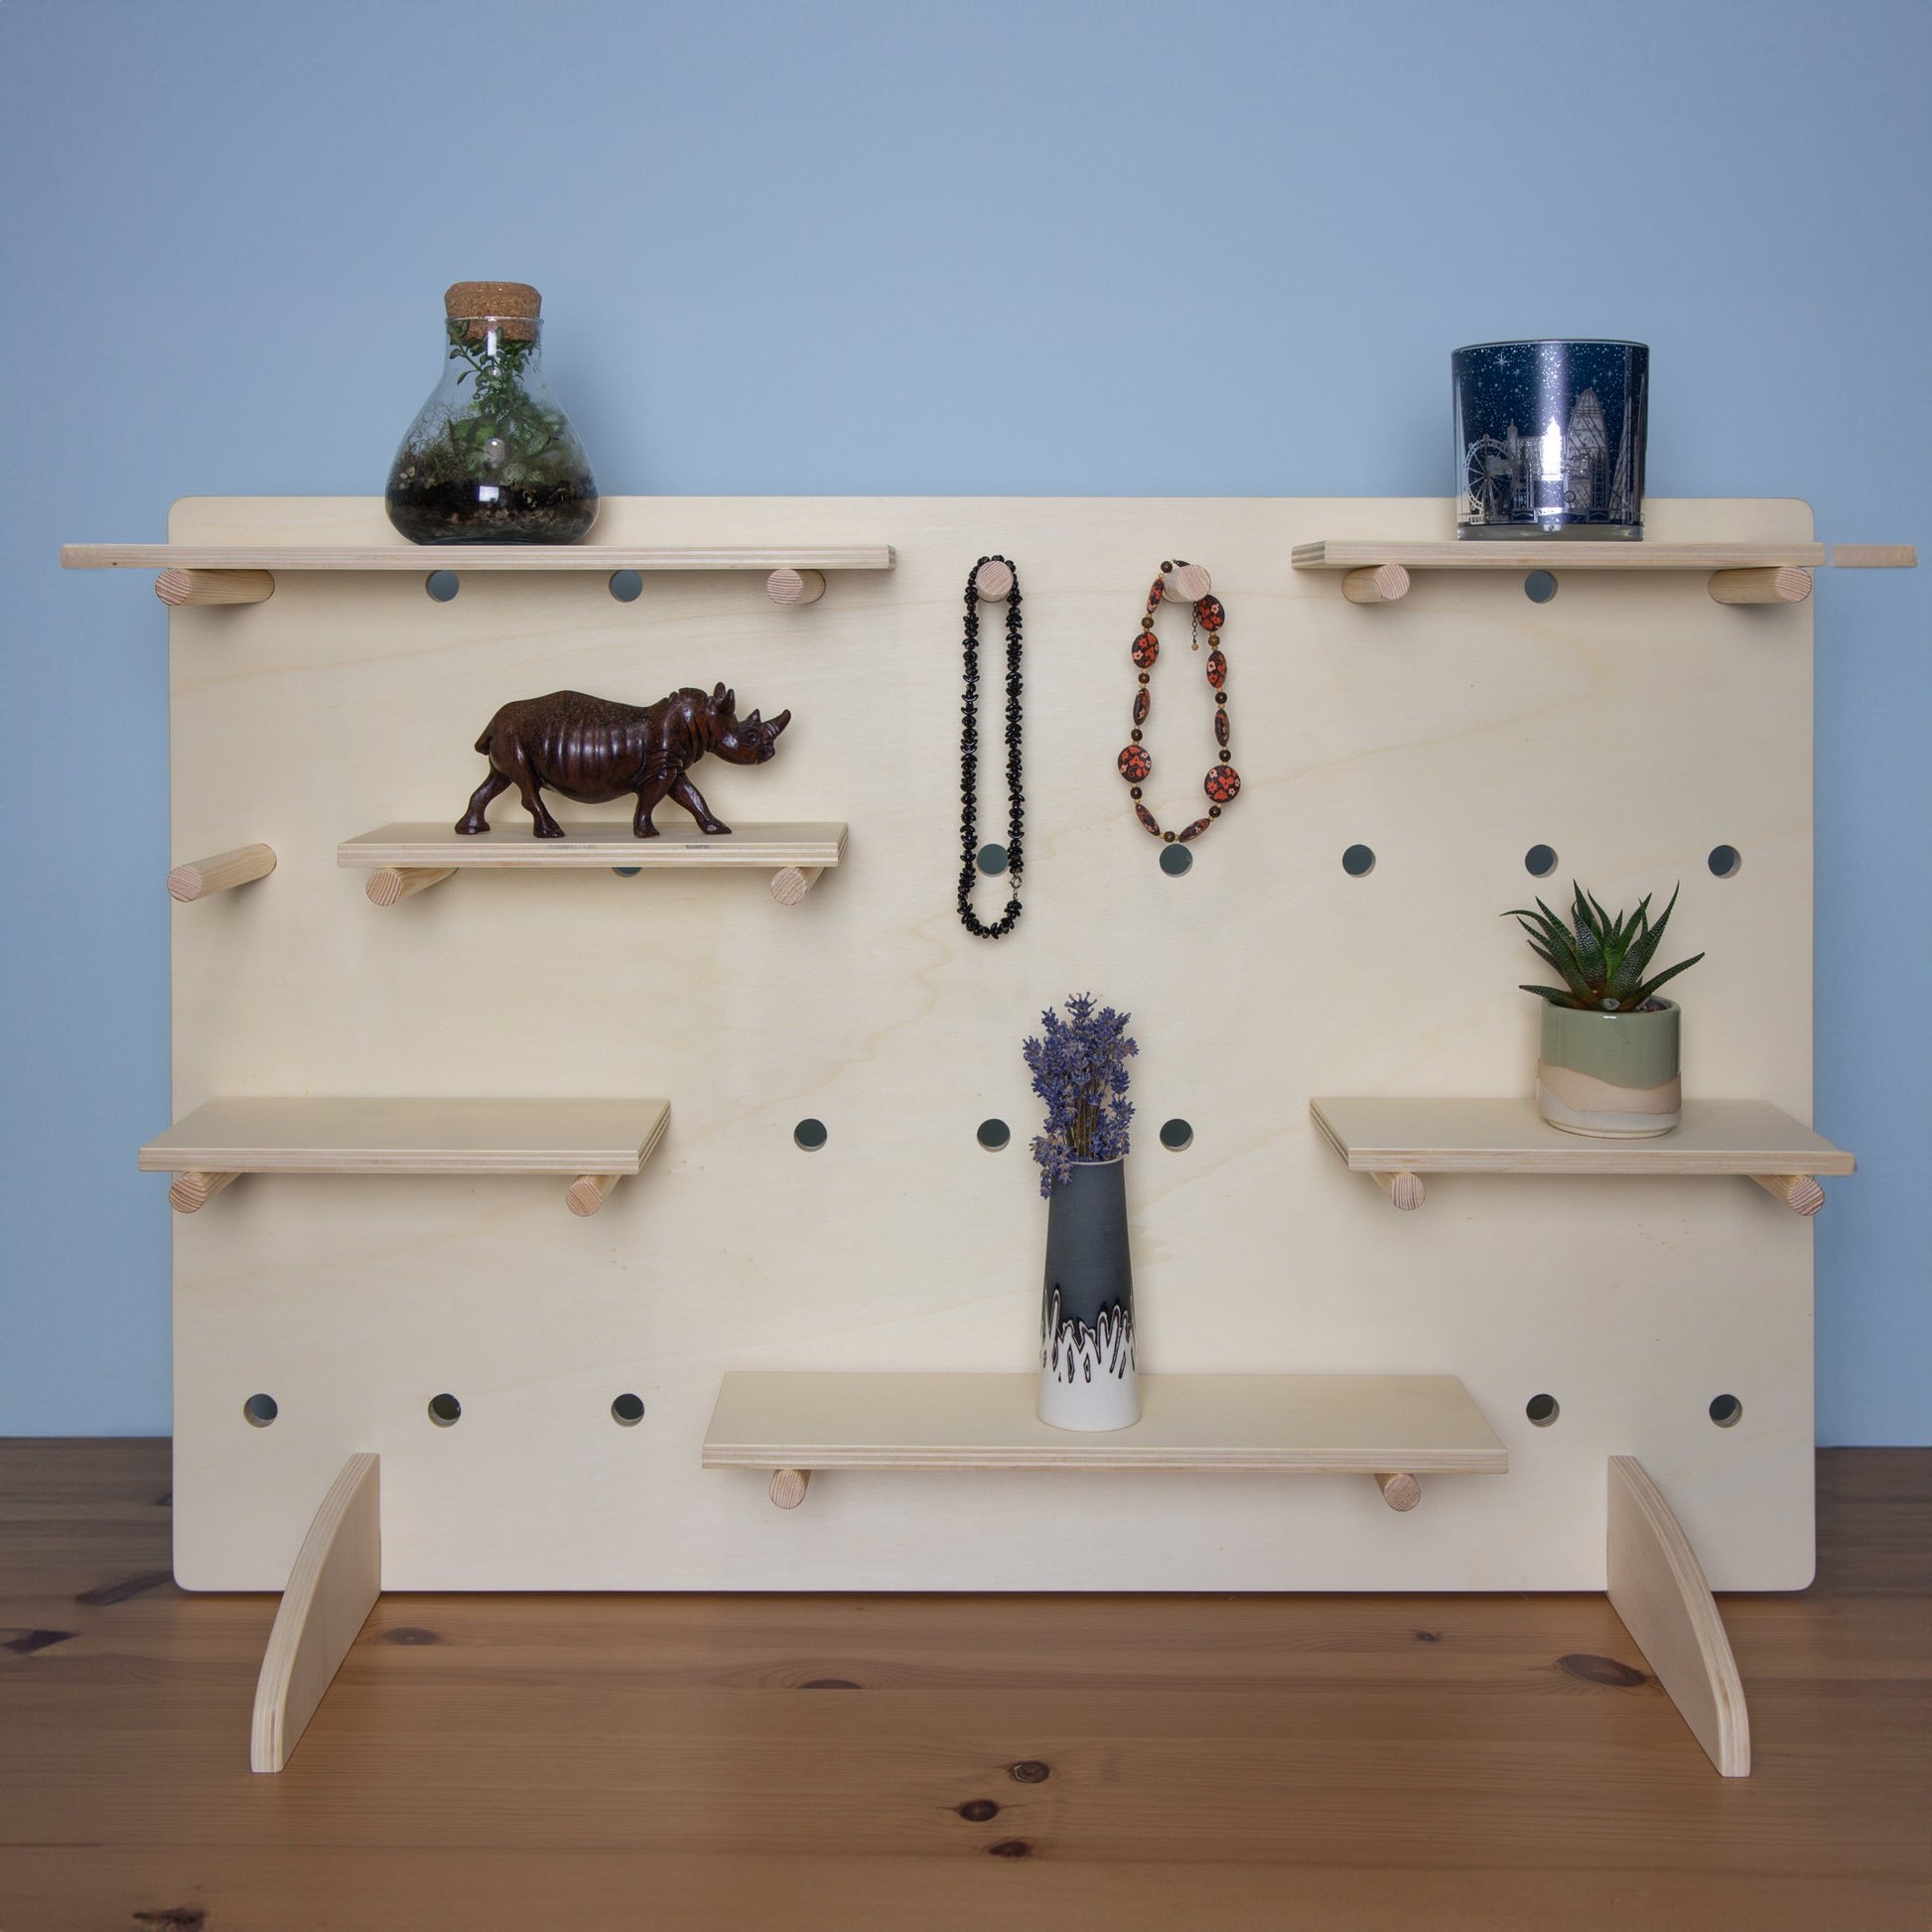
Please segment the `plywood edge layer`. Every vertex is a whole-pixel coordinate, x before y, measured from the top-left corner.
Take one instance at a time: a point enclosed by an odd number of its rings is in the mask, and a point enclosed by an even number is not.
[[[843,859],[849,828],[845,822],[746,823],[727,835],[697,839],[677,832],[654,839],[636,839],[627,821],[568,826],[563,840],[537,840],[521,827],[474,836],[457,834],[448,826],[431,823],[396,823],[344,842],[338,848],[338,866],[344,869],[558,870],[635,867],[642,870],[770,869],[786,866],[835,868]]]
[[[456,545],[446,546],[270,544],[266,545],[74,543],[62,546],[63,569],[130,568],[296,571],[547,572],[630,570],[640,572],[767,572],[782,568],[824,571],[890,571],[897,560],[893,545],[701,547]]]
[[[1633,542],[1549,539],[1542,541],[1471,540],[1420,541],[1393,538],[1389,540],[1321,540],[1293,546],[1290,562],[1296,570],[1351,570],[1389,563],[1420,569],[1678,570],[1691,571],[1783,565],[1823,566],[1827,560],[1824,543],[1799,541],[1786,544],[1699,542]]]

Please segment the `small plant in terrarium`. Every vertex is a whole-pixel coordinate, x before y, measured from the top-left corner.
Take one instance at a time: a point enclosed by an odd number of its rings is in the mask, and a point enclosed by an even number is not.
[[[1678,899],[1678,889],[1654,925],[1649,918],[1651,896],[1646,895],[1633,913],[1609,915],[1599,901],[1573,882],[1573,902],[1568,922],[1538,897],[1535,913],[1520,907],[1501,915],[1517,918],[1535,952],[1563,978],[1563,987],[1526,983],[1523,987],[1564,1008],[1611,1014],[1640,1012],[1648,1005],[1658,988],[1704,958],[1702,953],[1646,978]]]
[[[1503,915],[1517,918],[1538,957],[1555,970],[1562,984],[1525,983],[1541,999],[1536,1098],[1543,1120],[1567,1132],[1605,1138],[1644,1138],[1670,1133],[1681,1123],[1680,1009],[1657,990],[1705,957],[1701,953],[1656,972],[1652,969],[1678,898],[1678,891],[1653,924],[1648,895],[1631,911],[1610,915],[1600,901],[1573,883],[1573,900],[1567,920],[1538,897],[1535,912],[1521,907]]]
[[[1075,1163],[1113,1162],[1128,1154],[1133,1105],[1126,1097],[1130,1082],[1126,1061],[1138,1053],[1138,1045],[1125,1032],[1130,1016],[1107,1007],[1097,1009],[1092,995],[1068,996],[1065,1019],[1051,1007],[1042,1013],[1042,1035],[1027,1038],[1023,1049],[1035,1092],[1047,1104],[1043,1131],[1032,1141],[1034,1155],[1041,1170],[1040,1193],[1049,1198],[1054,1184],[1068,1184]]]

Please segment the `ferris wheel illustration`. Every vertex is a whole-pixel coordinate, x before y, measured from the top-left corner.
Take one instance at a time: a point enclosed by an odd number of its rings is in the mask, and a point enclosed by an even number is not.
[[[1484,436],[1469,444],[1466,452],[1465,486],[1472,510],[1480,521],[1505,521],[1508,517],[1513,487],[1513,467],[1507,446],[1496,437]]]

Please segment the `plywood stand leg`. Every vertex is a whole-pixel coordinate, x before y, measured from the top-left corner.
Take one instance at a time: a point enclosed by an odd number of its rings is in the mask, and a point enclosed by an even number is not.
[[[364,890],[371,902],[379,906],[391,906],[432,887],[453,876],[454,869],[420,869],[380,868],[371,872]]]
[[[265,570],[222,570],[171,568],[162,572],[156,583],[156,594],[164,604],[174,607],[253,604],[266,601],[274,592],[274,576]]]
[[[785,867],[774,873],[770,883],[771,896],[781,904],[790,905],[798,904],[816,884],[824,869],[819,867]]]
[[[1796,1213],[1806,1216],[1815,1215],[1824,1204],[1825,1196],[1823,1188],[1816,1178],[1807,1174],[1782,1174],[1778,1175],[1752,1174],[1751,1179]]]
[[[1414,1475],[1402,1472],[1376,1474],[1374,1478],[1384,1500],[1393,1511],[1405,1512],[1415,1509],[1421,1498],[1420,1484]]]
[[[274,871],[277,861],[273,849],[265,844],[255,843],[174,867],[166,878],[169,897],[180,902],[191,902],[261,878]]]
[[[1347,571],[1341,581],[1342,593],[1349,602],[1367,605],[1399,601],[1406,596],[1411,587],[1410,574],[1404,566],[1393,563]]]
[[[1426,1198],[1426,1187],[1421,1175],[1410,1172],[1376,1172],[1372,1175],[1398,1210],[1412,1211],[1422,1206]]]
[[[768,1485],[768,1496],[773,1505],[784,1510],[795,1509],[805,1498],[811,1471],[787,1468],[781,1468],[773,1472]]]
[[[355,1453],[348,1458],[324,1499],[297,1556],[269,1637],[256,1690],[251,1733],[250,1768],[257,1773],[281,1771],[380,1593],[379,1458],[373,1453]]]
[[[187,1171],[176,1174],[169,1187],[170,1204],[178,1213],[198,1212],[208,1200],[238,1177],[235,1172]]]
[[[1741,1683],[1717,1604],[1693,1550],[1663,1496],[1634,1456],[1614,1455],[1608,1461],[1607,1565],[1609,1601],[1679,1712],[1723,1776],[1747,1776],[1750,1768],[1748,1718]]]
[[[572,1213],[582,1218],[597,1214],[611,1190],[622,1176],[619,1174],[584,1174],[573,1181],[566,1194],[566,1203]]]

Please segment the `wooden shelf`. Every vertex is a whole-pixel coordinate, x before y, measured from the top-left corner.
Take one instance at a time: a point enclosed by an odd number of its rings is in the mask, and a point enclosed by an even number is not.
[[[1034,1413],[1037,1378],[1033,1374],[734,1372],[725,1376],[702,1451],[703,1466],[779,1472],[847,1469],[1235,1471],[1305,1474],[1506,1473],[1508,1453],[1454,1376],[1231,1375],[1143,1375],[1143,1419],[1132,1429],[1091,1435],[1054,1430]]]
[[[1529,1099],[1327,1097],[1311,1100],[1311,1115],[1351,1172],[1374,1174],[1398,1206],[1420,1206],[1423,1196],[1418,1176],[1431,1173],[1627,1175],[1750,1176],[1799,1212],[1814,1212],[1823,1199],[1812,1176],[1855,1172],[1855,1158],[1767,1102],[1743,1100],[1686,1100],[1681,1126],[1668,1135],[1646,1140],[1595,1139],[1566,1133],[1544,1123]]]
[[[703,547],[672,548],[623,545],[410,545],[398,539],[395,543],[357,545],[64,544],[61,564],[68,569],[114,568],[196,570],[429,572],[654,572],[890,571],[896,566],[891,545]]]
[[[441,1099],[231,1097],[209,1101],[140,1149],[139,1170],[177,1174],[170,1196],[179,1211],[193,1212],[239,1174],[569,1174],[577,1177],[567,1197],[575,1213],[594,1213],[614,1179],[639,1173],[663,1135],[671,1111],[665,1100]]]
[[[1827,546],[1813,541],[1784,544],[1601,540],[1549,538],[1540,540],[1324,540],[1293,546],[1292,561],[1295,570],[1347,571],[1392,563],[1410,569],[1508,570],[1594,570],[1707,571],[1790,566],[1821,567],[1827,563]]]
[[[566,826],[564,839],[538,839],[511,799],[498,803],[506,822],[483,835],[458,834],[448,823],[395,823],[340,844],[339,867],[369,872],[367,895],[375,903],[389,905],[463,870],[760,870],[772,873],[771,893],[782,903],[797,903],[825,870],[841,864],[849,828],[843,822],[741,823],[730,834],[704,835],[673,806],[655,839],[635,838],[630,819]]]

